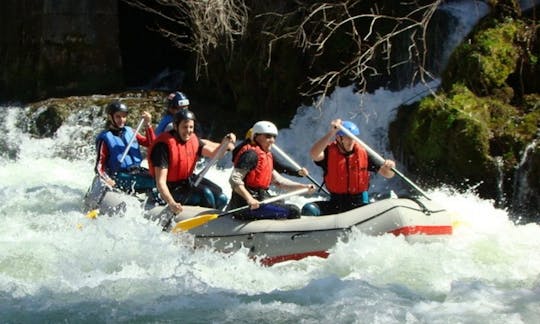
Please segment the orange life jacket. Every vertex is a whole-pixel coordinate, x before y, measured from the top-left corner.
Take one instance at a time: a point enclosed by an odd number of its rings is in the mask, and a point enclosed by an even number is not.
[[[169,152],[169,157],[167,178],[167,182],[175,182],[188,179],[194,171],[198,158],[199,140],[195,134],[191,135],[190,139],[186,142],[180,142],[169,132],[164,132],[159,135],[153,144],[148,155],[151,156],[152,150],[157,143],[163,143],[167,144]],[[154,176],[154,167],[152,164],[151,159],[148,160],[150,173]]]
[[[366,150],[355,142],[353,148],[353,153],[349,155],[345,155],[339,151],[337,143],[333,142],[328,146],[327,167],[326,174],[324,178],[326,186],[331,193],[340,194],[359,194],[368,190],[369,185],[368,156]]]
[[[261,149],[258,145],[246,144],[240,148],[235,157],[234,162],[235,167],[239,160],[240,156],[248,150],[252,150],[256,152],[258,157],[257,164],[255,168],[249,171],[244,179],[245,186],[251,189],[268,189],[270,185],[272,177],[273,165],[273,157],[271,152],[266,152]]]

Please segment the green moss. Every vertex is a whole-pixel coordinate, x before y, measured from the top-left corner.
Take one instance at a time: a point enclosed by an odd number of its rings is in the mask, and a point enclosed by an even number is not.
[[[470,41],[459,46],[453,54],[450,61],[447,69],[443,74],[443,87],[447,89],[451,88],[451,85],[457,82],[461,82],[478,95],[485,95],[490,93],[495,89],[500,88],[504,86],[508,78],[515,70],[520,57],[521,49],[516,43],[519,34],[526,26],[523,22],[518,20],[509,19],[499,23],[494,27],[479,31],[474,35]]]
[[[517,59],[519,58],[519,51],[518,47],[514,45],[514,40],[518,31],[524,28],[524,25],[518,21],[509,21],[495,28],[489,29],[479,34],[476,41],[478,49],[478,55],[473,55],[473,59],[477,58],[479,63],[479,67],[482,74],[482,79],[485,80],[487,87],[499,87],[504,84],[509,74],[513,72],[516,66]]]
[[[410,125],[405,137],[405,153],[413,155],[414,167],[428,172],[439,178],[443,178],[451,182],[467,179],[474,181],[481,181],[492,163],[489,153],[489,142],[490,138],[489,121],[490,115],[488,105],[460,84],[454,88],[451,94],[447,95],[443,94],[435,97],[424,98],[410,117]]]

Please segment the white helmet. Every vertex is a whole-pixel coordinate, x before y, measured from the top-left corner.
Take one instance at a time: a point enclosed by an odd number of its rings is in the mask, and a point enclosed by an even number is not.
[[[259,134],[269,134],[277,136],[278,135],[278,131],[276,127],[272,122],[266,121],[258,121],[253,125],[251,135],[251,139],[253,140],[256,135]]]

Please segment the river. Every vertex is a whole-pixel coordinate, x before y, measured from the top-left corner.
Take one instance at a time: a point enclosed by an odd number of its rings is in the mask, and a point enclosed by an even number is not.
[[[189,234],[174,235],[162,232],[159,226],[142,217],[138,206],[131,206],[124,217],[101,217],[96,220],[87,219],[82,211],[81,201],[93,177],[93,140],[81,135],[100,130],[85,119],[88,113],[83,110],[66,121],[53,138],[37,139],[22,131],[18,124],[23,120],[24,107],[3,107],[0,128],[3,134],[0,169],[0,323],[64,322],[69,323],[170,323],[535,323],[540,317],[540,230],[537,224],[515,225],[505,210],[493,208],[493,202],[480,199],[473,192],[459,193],[444,186],[426,191],[429,195],[452,211],[456,218],[454,235],[437,241],[407,240],[401,236],[386,235],[374,237],[355,232],[349,242],[334,246],[328,259],[311,258],[264,267],[248,258],[245,250],[229,255],[191,247]],[[337,89],[325,104],[324,113],[312,107],[302,107],[287,129],[281,129],[277,144],[300,164],[306,165],[317,180],[321,175],[302,150],[324,133],[330,120],[338,115],[358,122],[363,140],[384,156],[390,156],[385,150],[385,132],[398,104],[424,90],[421,86],[395,93],[383,90],[361,98],[349,88]],[[225,188],[230,168],[226,158],[207,175]],[[378,190],[404,189],[399,179],[375,180]]]

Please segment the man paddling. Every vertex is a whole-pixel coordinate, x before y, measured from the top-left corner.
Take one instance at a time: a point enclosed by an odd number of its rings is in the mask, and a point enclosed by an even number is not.
[[[315,216],[341,213],[369,203],[368,191],[370,178],[368,172],[377,172],[386,178],[395,176],[392,170],[395,166],[395,162],[391,160],[385,160],[381,165],[377,165],[368,154],[365,149],[342,131],[339,127],[343,127],[356,136],[360,134],[360,130],[353,122],[336,119],[331,122],[330,130],[311,147],[310,154],[314,162],[324,170],[324,182],[331,195],[330,200],[310,203],[303,206],[301,214]]]
[[[314,186],[299,183],[287,179],[274,170],[274,161],[271,148],[275,141],[278,134],[276,126],[268,121],[259,121],[252,127],[251,141],[245,142],[233,152],[234,169],[231,174],[229,181],[233,190],[231,200],[228,206],[229,210],[242,206],[249,205],[250,209],[244,209],[233,214],[235,218],[246,219],[283,218],[300,218],[300,211],[295,205],[276,202],[269,204],[261,205],[260,202],[270,197],[268,190],[271,184],[289,190],[308,188],[310,192],[314,192]]]
[[[206,139],[200,139],[194,132],[196,119],[194,113],[187,109],[182,109],[174,115],[173,129],[160,134],[150,149],[149,156],[150,171],[155,178],[157,187],[161,197],[168,205],[169,209],[175,214],[182,212],[184,204],[201,206],[222,209],[227,202],[227,198],[221,190],[215,190],[217,186],[210,186],[204,183],[197,187],[193,185],[193,176],[197,160],[202,156],[212,158],[218,153],[220,144]],[[235,134],[229,133],[222,139],[222,144],[227,145],[229,150],[233,150],[236,139]]]

